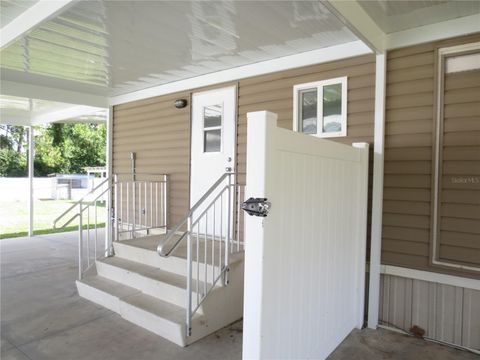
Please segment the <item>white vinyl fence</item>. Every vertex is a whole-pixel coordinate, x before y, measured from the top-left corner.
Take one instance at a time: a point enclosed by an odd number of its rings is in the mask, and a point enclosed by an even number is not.
[[[272,204],[267,217],[246,216],[245,288],[243,359],[325,359],[354,328],[359,328],[363,325],[368,177],[368,144],[349,146],[283,129],[276,127],[276,114],[265,112],[248,113],[246,198],[265,198]]]

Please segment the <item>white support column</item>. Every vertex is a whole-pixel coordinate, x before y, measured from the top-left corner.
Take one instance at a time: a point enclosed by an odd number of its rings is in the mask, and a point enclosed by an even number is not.
[[[379,308],[379,300],[380,278],[381,254],[382,226],[383,200],[384,155],[385,102],[386,76],[386,54],[378,54],[376,58],[375,102],[374,148],[373,181],[372,214],[370,256],[369,281],[368,327],[374,329],[378,326]]]
[[[385,34],[377,24],[368,14],[359,3],[359,0],[352,0],[348,1],[342,0],[330,0],[322,2],[332,14],[333,14],[351,30],[354,34],[372,49],[375,53],[383,53],[385,49]]]
[[[33,197],[33,188],[34,166],[34,143],[33,139],[34,135],[34,131],[32,126],[29,126],[28,129],[28,170],[29,186],[28,211],[29,215],[28,230],[28,235],[33,237],[34,206]]]
[[[111,222],[113,213],[112,212],[113,201],[112,197],[113,181],[112,169],[113,139],[113,106],[110,106],[108,110],[106,126],[107,126],[106,153],[106,167],[107,171],[106,176],[108,180],[107,185],[111,188],[107,193],[107,215],[105,237],[105,256],[112,256],[112,242],[113,238],[112,224]]]

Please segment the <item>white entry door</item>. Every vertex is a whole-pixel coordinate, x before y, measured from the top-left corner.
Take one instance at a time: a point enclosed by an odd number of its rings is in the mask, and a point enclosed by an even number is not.
[[[272,204],[266,217],[246,216],[245,282],[244,308],[243,359],[324,359],[340,344],[353,328],[361,328],[363,321],[368,186],[368,143],[349,146],[276,127],[276,115],[268,112],[248,113],[247,148],[246,198],[265,198]]]
[[[190,205],[193,206],[218,179],[226,172],[235,172],[236,108],[236,87],[228,87],[205,92],[195,93],[192,99],[192,123],[191,146],[191,174],[190,197]]]

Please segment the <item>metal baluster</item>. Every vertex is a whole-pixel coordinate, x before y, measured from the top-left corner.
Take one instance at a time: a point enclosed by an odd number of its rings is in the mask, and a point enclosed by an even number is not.
[[[190,336],[191,334],[191,322],[192,300],[192,259],[192,254],[191,231],[191,221],[192,223],[191,217],[188,217],[187,222],[187,308],[186,310],[187,334],[185,335]]]
[[[118,226],[121,224],[123,230],[123,224],[124,220],[123,213],[123,183],[120,183],[120,199],[118,203],[115,205],[119,207],[120,215],[120,220],[118,224],[117,223],[117,236],[116,241],[120,241],[119,234],[119,228]],[[114,214],[116,214],[117,222],[118,220],[117,212]]]
[[[236,219],[237,217],[236,235],[237,247],[237,252],[241,251],[240,250],[240,229],[241,229],[240,225],[240,221],[241,213],[240,215],[241,209],[241,197],[240,188],[241,187],[237,186],[237,200],[236,198],[237,204],[237,214]]]
[[[218,264],[220,269],[221,269],[222,259],[222,254],[223,234],[223,191],[220,196],[220,229],[219,248],[219,262]]]
[[[228,188],[227,192],[228,196],[227,203],[227,236],[225,246],[226,246],[225,251],[225,268],[228,269],[229,261],[230,242],[231,230],[231,208],[232,210],[231,203],[231,175],[229,175],[228,178]],[[225,275],[226,281],[225,279],[226,283],[228,283],[228,279]]]
[[[116,173],[114,176],[114,192],[115,190],[114,206],[115,206],[113,211],[115,232],[114,233],[115,241],[118,241],[118,235],[119,229],[118,231],[119,223],[119,213],[120,209],[119,204],[119,192],[118,177]]]
[[[132,205],[133,219],[132,224],[131,237],[135,237],[135,231],[136,219],[135,221],[136,215],[136,184],[134,180],[132,183],[132,196],[133,200]]]
[[[154,227],[153,222],[153,182],[150,182],[150,227],[152,228]]]
[[[208,265],[207,256],[207,242],[208,222],[208,209],[207,212],[205,214],[205,225],[204,244],[204,291],[204,296],[206,295],[207,291],[207,269]]]
[[[127,229],[129,232],[130,228],[130,194],[129,187],[130,189],[129,183],[127,180],[126,184],[127,208]]]
[[[159,216],[158,211],[159,213],[158,203],[159,205],[158,196],[158,183],[159,182],[155,183],[155,196],[156,200],[155,207],[156,207],[155,214],[155,226],[158,227],[158,220]]]
[[[90,266],[90,204],[87,204],[87,239],[86,243],[87,261],[87,270]]]
[[[80,281],[82,278],[82,269],[83,249],[83,228],[82,213],[83,209],[82,202],[81,200],[79,203],[79,230],[78,247],[79,251],[78,256],[79,272],[79,276],[78,274]]]
[[[138,229],[141,230],[142,228],[142,189],[141,182],[138,182]]]
[[[213,205],[213,228],[212,247],[212,284],[214,283],[215,277],[215,251],[216,231],[216,200]]]
[[[196,306],[198,306],[199,302],[199,278],[200,270],[199,266],[200,262],[199,257],[199,231],[200,221],[197,220],[197,224],[196,241],[197,246],[196,249],[196,258],[197,264],[196,281],[196,285],[197,299]]]
[[[168,219],[168,176],[166,175],[164,175],[164,181],[163,185],[164,191],[163,195],[164,219],[164,224],[163,224],[167,229]]]
[[[95,199],[94,212],[94,228],[95,234],[94,253],[94,258],[96,261],[97,257],[97,241],[98,237],[97,224],[97,202]],[[108,219],[107,222],[106,226],[108,226]]]
[[[142,210],[143,216],[144,226],[147,230],[148,229],[147,218],[147,207],[148,209],[147,202],[147,181],[145,181],[144,184],[144,209]],[[148,235],[148,230],[147,233]]]

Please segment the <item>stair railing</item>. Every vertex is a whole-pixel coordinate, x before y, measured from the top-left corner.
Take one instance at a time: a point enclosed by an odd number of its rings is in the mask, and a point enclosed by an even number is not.
[[[154,174],[138,173],[132,174],[116,173],[112,184],[107,178],[71,206],[54,220],[54,229],[61,229],[78,219],[78,244],[79,280],[88,271],[99,257],[103,257],[112,253],[111,245],[113,241],[127,240],[142,234],[148,235],[155,231],[165,232],[168,222],[168,185],[169,177],[165,174]],[[113,204],[110,218],[108,212],[102,218],[102,212],[97,211],[102,201],[107,207],[105,199],[112,194]],[[105,245],[99,252],[99,228],[110,227],[107,232],[111,238],[105,238]],[[62,224],[58,225],[68,214],[70,216]]]
[[[103,191],[101,189],[109,188],[109,178],[106,178],[96,186],[72,205],[62,213],[53,221],[53,229],[60,229],[64,228],[69,225],[72,221],[76,219],[79,211],[74,211],[76,207],[78,207],[80,202],[84,201],[88,198],[99,191]],[[59,226],[58,223],[69,214],[71,215],[69,219],[65,221],[62,225]]]
[[[139,173],[118,173],[114,175],[114,198],[115,208],[114,225],[115,231],[114,236],[116,241],[126,240],[142,236],[146,236],[151,234],[158,230],[163,233],[167,230],[168,222],[169,176],[165,174]]]
[[[99,213],[98,209],[101,203],[104,207],[108,207],[107,198],[109,191],[113,188],[108,177],[77,201],[54,220],[53,225],[53,229],[63,229],[78,218],[78,263],[79,261],[78,275],[80,280],[84,273],[90,269],[94,262],[99,256],[98,246],[99,236],[99,229],[112,225],[108,218],[108,211]],[[108,250],[106,242],[101,255],[104,256]],[[70,216],[60,225],[57,224],[68,215]]]
[[[230,255],[244,250],[243,233],[243,214],[239,211],[244,192],[244,186],[234,183],[235,173],[224,173],[189,211],[185,217],[169,232],[167,237],[158,245],[157,251],[161,257],[168,257],[183,246],[186,246],[187,258],[187,291],[186,324],[187,336],[191,336],[191,328],[192,318],[203,302],[221,280],[225,286],[229,283],[229,274]]]

